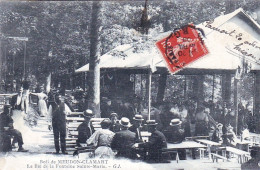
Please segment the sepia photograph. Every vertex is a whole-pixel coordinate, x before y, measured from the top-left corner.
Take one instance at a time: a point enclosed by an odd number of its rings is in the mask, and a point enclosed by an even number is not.
[[[260,0],[134,0],[127,1],[0,1],[0,170],[56,169],[61,170],[86,169],[157,170],[191,169],[202,170],[260,170]]]

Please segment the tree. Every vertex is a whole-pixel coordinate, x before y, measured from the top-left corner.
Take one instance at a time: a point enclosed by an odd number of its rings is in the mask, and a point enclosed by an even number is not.
[[[101,30],[99,12],[100,14],[101,3],[99,2],[92,2],[91,22],[90,35],[90,67],[89,76],[89,92],[90,106],[96,116],[96,117],[100,117],[100,70],[99,66],[100,50],[101,44],[99,36],[99,30]]]

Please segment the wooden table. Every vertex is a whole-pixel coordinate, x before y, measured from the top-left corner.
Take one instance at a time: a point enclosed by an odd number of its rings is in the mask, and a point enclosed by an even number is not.
[[[169,150],[184,149],[189,149],[202,148],[206,148],[206,146],[202,144],[198,143],[194,141],[184,141],[181,143],[175,144],[169,143],[167,143],[167,149]]]
[[[204,139],[197,139],[199,140],[195,140],[198,141],[200,143],[201,143],[212,146],[221,146],[221,143],[219,143],[212,141]]]
[[[245,162],[246,158],[248,158],[250,155],[250,153],[239,149],[227,146],[226,148],[226,152],[227,151],[234,154],[238,155],[238,163],[243,163],[244,160]]]
[[[206,144],[208,149],[209,154],[207,155],[209,155],[209,159],[211,159],[211,146],[221,146],[221,143],[219,143],[212,141],[204,139],[197,139],[199,140],[195,140],[201,143]]]
[[[163,151],[177,151],[179,149],[201,149],[206,148],[206,146],[202,144],[198,143],[194,141],[184,141],[181,143],[176,144],[168,143],[167,144],[167,148],[163,149]],[[201,157],[201,151],[200,153],[200,159]]]

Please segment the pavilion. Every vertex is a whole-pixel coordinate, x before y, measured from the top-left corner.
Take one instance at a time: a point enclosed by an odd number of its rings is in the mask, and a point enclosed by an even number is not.
[[[203,86],[203,75],[209,74],[219,74],[223,75],[222,84],[222,96],[224,101],[230,102],[231,98],[231,84],[232,74],[235,74],[238,67],[243,68],[244,61],[248,62],[252,73],[255,73],[254,106],[254,114],[260,114],[260,87],[256,85],[260,83],[260,54],[260,26],[248,15],[241,9],[237,9],[237,10],[229,14],[217,17],[214,21],[205,22],[195,26],[202,29],[205,33],[204,42],[209,51],[209,54],[194,62],[188,65],[176,74],[185,75],[198,75],[198,87],[197,95],[199,96]],[[118,46],[112,50],[100,57],[100,68],[105,71],[118,69],[117,70],[136,73],[139,71],[148,71],[149,75],[149,82],[151,82],[151,73],[169,74],[166,67],[166,64],[155,44],[159,40],[168,36],[171,32],[165,32],[151,38],[144,42],[139,42],[132,44],[126,44]],[[89,70],[89,64],[88,64],[76,70],[76,72],[85,72]],[[237,99],[235,99],[235,105],[237,105]],[[235,88],[235,94],[237,94],[237,89]],[[151,98],[149,95],[149,103]]]

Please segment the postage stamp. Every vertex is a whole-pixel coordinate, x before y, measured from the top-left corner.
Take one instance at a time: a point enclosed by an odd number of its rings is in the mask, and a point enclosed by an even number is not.
[[[194,61],[204,56],[209,53],[205,45],[201,36],[201,34],[204,34],[202,29],[198,29],[192,24],[188,24],[179,29],[175,29],[169,36],[157,42],[156,41],[156,45],[159,49],[162,54],[163,57],[167,64],[168,69],[171,73],[175,73]]]

